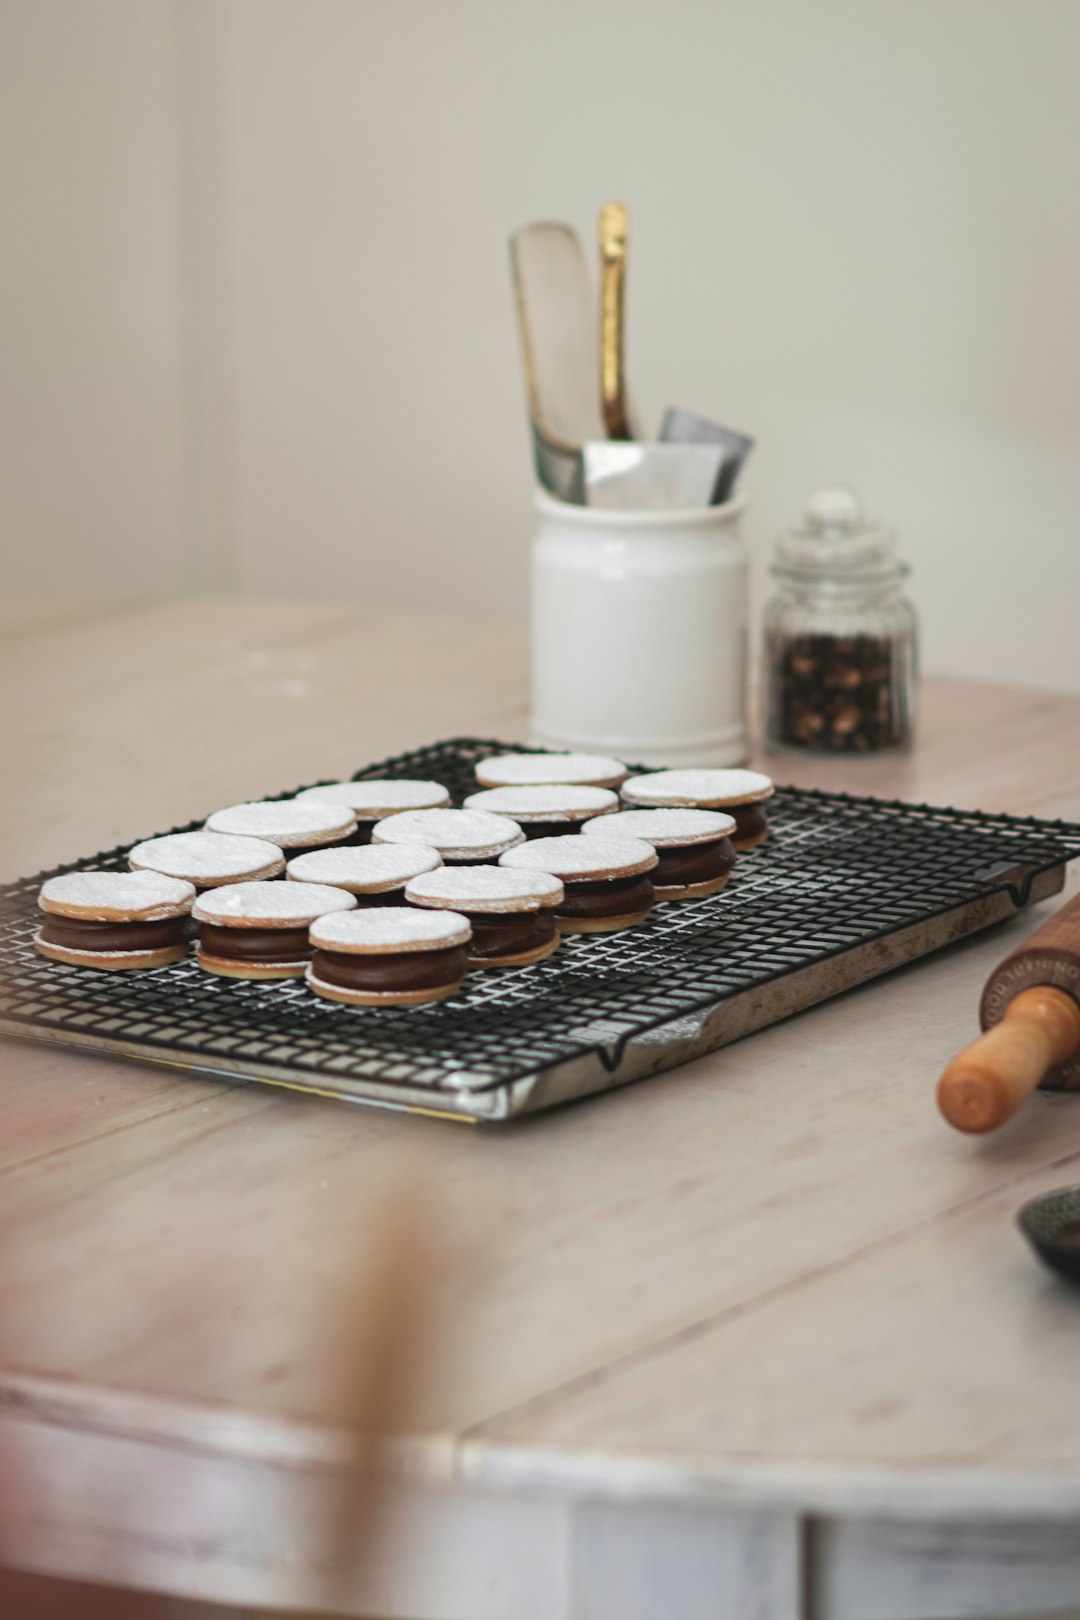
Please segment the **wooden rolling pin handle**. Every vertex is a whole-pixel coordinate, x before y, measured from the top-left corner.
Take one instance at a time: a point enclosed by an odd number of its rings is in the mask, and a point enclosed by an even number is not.
[[[1080,1005],[1065,991],[1043,985],[1023,990],[1008,1004],[1001,1022],[974,1041],[951,1062],[938,1083],[938,1106],[947,1121],[958,1129],[972,1134],[995,1130],[1011,1118],[1051,1068],[1068,1060],[1080,1047]]]

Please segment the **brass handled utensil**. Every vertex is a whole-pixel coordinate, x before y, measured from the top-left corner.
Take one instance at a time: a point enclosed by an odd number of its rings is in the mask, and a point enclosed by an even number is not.
[[[608,438],[624,440],[632,438],[626,392],[625,367],[625,281],[628,236],[628,210],[624,204],[612,201],[600,210],[598,231],[601,269],[601,407]]]

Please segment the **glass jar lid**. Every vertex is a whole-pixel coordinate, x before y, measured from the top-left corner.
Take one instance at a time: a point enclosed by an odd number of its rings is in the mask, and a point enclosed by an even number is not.
[[[775,573],[804,579],[823,578],[854,584],[882,582],[900,577],[908,571],[895,555],[895,534],[885,524],[866,515],[859,494],[850,485],[824,484],[813,490],[805,501],[801,523],[787,531],[777,542]]]

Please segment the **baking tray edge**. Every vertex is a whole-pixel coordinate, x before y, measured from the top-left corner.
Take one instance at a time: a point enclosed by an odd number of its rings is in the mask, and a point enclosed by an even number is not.
[[[17,1021],[0,1017],[0,1033],[24,1041],[147,1062],[214,1079],[265,1084],[313,1095],[465,1123],[502,1122],[613,1089],[677,1067],[1015,915],[1064,888],[1066,866],[1063,862],[1034,873],[1021,899],[1012,885],[997,889],[903,928],[799,968],[603,1049],[576,1056],[513,1081],[420,1093],[417,1088],[365,1082],[362,1091],[334,1086],[325,1075],[312,1079],[305,1072],[265,1065],[219,1067],[163,1057],[158,1049],[90,1035],[76,1039],[35,1036]]]

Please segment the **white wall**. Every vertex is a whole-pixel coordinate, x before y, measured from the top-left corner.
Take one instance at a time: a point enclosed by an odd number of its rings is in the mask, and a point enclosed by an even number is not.
[[[531,216],[566,216],[590,237],[597,203],[621,195],[633,207],[630,356],[635,394],[647,423],[670,398],[751,430],[760,440],[747,484],[760,559],[815,480],[847,477],[902,530],[932,669],[1080,689],[1080,100],[1080,5],[1026,0],[454,0],[5,0],[14,22],[15,140],[6,140],[22,243],[4,303],[13,321],[18,465],[4,521],[16,582],[31,587],[63,575],[78,588],[214,586],[306,595],[345,594],[520,613],[530,518],[527,444],[506,270],[506,233]]]
[[[185,249],[177,206],[177,83],[173,10],[158,0],[3,0],[0,4],[0,543],[3,589],[68,593],[180,591],[191,583],[185,547],[186,485],[181,277]]]

